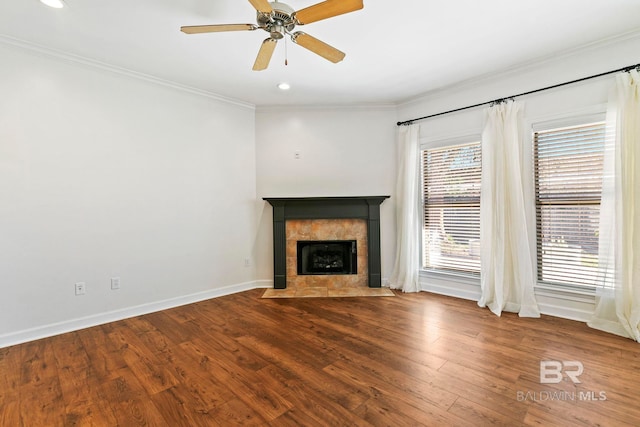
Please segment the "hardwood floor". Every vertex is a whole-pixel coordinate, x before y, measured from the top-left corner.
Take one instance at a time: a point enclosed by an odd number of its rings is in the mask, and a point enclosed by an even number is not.
[[[260,299],[263,289],[250,291],[7,348],[0,349],[0,426],[63,426],[84,425],[107,426],[221,426],[246,425],[297,426],[390,426],[445,425],[640,426],[640,343],[590,329],[582,323],[544,316],[540,319],[522,319],[508,313],[499,318],[472,302],[425,293],[379,298]],[[561,383],[540,384],[540,361],[580,361],[585,368],[576,385],[566,375]],[[575,371],[577,367],[567,366],[565,371]]]

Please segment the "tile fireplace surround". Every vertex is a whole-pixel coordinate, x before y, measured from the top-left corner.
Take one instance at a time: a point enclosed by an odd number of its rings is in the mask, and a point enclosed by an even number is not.
[[[368,287],[367,230],[366,220],[360,219],[311,219],[307,220],[291,219],[286,221],[286,276],[287,288],[305,288],[320,287],[330,289],[336,289],[362,287]],[[320,241],[322,240],[357,240],[357,274],[331,275],[322,274],[298,275],[297,241]]]
[[[273,205],[274,289],[284,289],[323,288],[328,289],[381,288],[380,231],[380,204],[390,196],[364,196],[362,197],[315,197],[293,198],[262,198]],[[296,244],[298,240],[357,240],[357,274],[347,275],[297,275],[297,251]]]

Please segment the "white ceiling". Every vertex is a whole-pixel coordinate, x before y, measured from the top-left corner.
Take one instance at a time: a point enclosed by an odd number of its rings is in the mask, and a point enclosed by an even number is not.
[[[640,31],[640,0],[398,0],[392,1],[364,0],[365,9],[304,26],[302,30],[347,53],[344,62],[333,64],[292,43],[287,42],[288,66],[284,66],[285,44],[280,40],[268,70],[259,72],[251,70],[260,45],[267,33],[258,31],[185,35],[178,30],[184,25],[255,23],[255,10],[247,0],[65,0],[68,7],[58,10],[46,7],[37,0],[1,0],[0,8],[0,40],[18,40],[74,55],[256,105],[282,105],[398,103],[444,86],[577,48],[626,33]],[[285,0],[297,11],[319,0]],[[290,82],[292,90],[282,93],[275,86],[282,81]]]

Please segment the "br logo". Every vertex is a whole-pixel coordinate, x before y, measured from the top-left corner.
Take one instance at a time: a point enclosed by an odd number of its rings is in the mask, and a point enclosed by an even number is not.
[[[560,383],[563,379],[563,374],[571,380],[575,384],[581,383],[578,377],[584,372],[584,367],[582,363],[578,361],[561,361],[547,360],[540,362],[540,383],[545,384],[554,383],[552,384]]]

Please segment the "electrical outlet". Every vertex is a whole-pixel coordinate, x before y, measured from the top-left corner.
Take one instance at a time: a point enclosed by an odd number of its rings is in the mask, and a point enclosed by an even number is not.
[[[86,286],[85,282],[78,282],[76,283],[75,284],[75,295],[77,296],[81,295],[85,295],[86,291]]]
[[[295,151],[294,154],[294,159],[298,160],[301,159],[302,156],[300,151]]]
[[[245,258],[244,261],[244,265],[245,267],[249,267],[251,266],[251,262],[250,258]]]
[[[111,288],[112,290],[116,290],[120,289],[120,277],[114,277],[112,278],[111,279]]]

